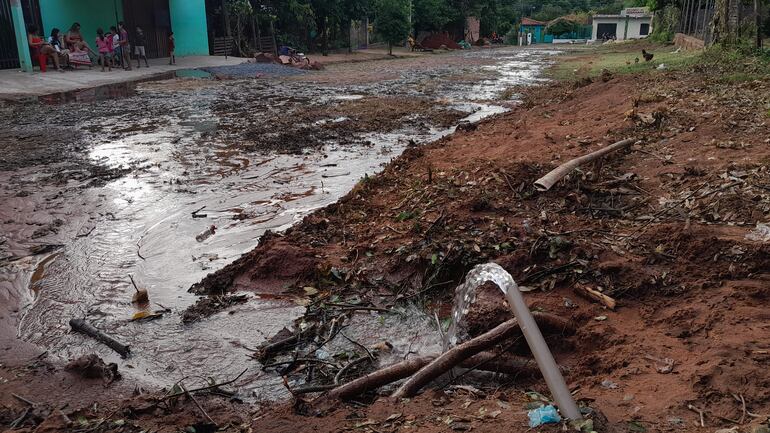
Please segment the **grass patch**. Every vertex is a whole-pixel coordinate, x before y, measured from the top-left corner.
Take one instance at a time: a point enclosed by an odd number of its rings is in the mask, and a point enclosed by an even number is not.
[[[591,48],[564,57],[551,68],[548,72],[551,78],[558,80],[573,80],[578,78],[599,76],[604,68],[615,74],[629,74],[654,70],[661,64],[665,64],[667,70],[684,68],[695,63],[702,52],[698,50],[676,52],[676,47],[652,44],[645,42],[620,43]],[[641,52],[642,48],[654,54],[653,60],[645,63]],[[639,62],[634,61],[639,57]]]
[[[721,76],[718,81],[724,84],[737,84],[754,81],[760,79],[761,75],[753,73],[741,72],[735,72],[733,73],[728,73]]]

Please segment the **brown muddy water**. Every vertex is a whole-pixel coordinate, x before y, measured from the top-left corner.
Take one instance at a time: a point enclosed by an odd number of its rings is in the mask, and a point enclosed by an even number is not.
[[[441,56],[432,67],[411,68],[409,61],[380,62],[398,77],[390,81],[331,85],[277,78],[224,81],[179,78],[125,86],[117,93],[106,90],[89,99],[62,95],[31,104],[6,104],[0,108],[0,201],[0,301],[12,307],[17,337],[43,347],[51,357],[65,360],[90,352],[117,363],[124,375],[150,386],[166,386],[184,377],[232,377],[248,367],[239,392],[245,398],[272,399],[286,392],[276,377],[262,372],[249,351],[304,314],[303,300],[283,301],[250,295],[248,302],[188,326],[181,322],[181,313],[197,299],[186,290],[197,281],[253,248],[265,230],[282,231],[314,210],[332,203],[350,190],[363,176],[377,172],[412,142],[425,143],[452,132],[460,119],[475,121],[506,110],[512,101],[500,101],[500,93],[512,86],[541,82],[540,72],[555,51],[498,49]],[[439,350],[442,343],[429,316],[413,313],[383,317],[362,314],[350,328],[360,341],[388,339],[395,346],[394,352]],[[132,357],[123,360],[101,344],[68,331],[70,318],[83,318],[132,347]],[[149,291],[152,309],[170,308],[161,319],[145,322],[129,321],[138,310],[131,302],[133,290],[128,274]],[[345,73],[345,64],[317,74]],[[199,235],[215,225],[215,233],[203,240]]]

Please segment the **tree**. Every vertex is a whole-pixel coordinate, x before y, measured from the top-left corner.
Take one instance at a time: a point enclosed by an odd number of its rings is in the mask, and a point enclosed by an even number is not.
[[[453,18],[452,10],[446,0],[414,0],[413,5],[413,27],[418,30],[433,31],[438,31],[443,29],[445,25],[449,23]]]
[[[235,37],[235,41],[239,56],[245,57],[247,53],[249,44],[248,39],[243,32],[247,22],[251,19],[253,11],[251,3],[247,0],[229,0],[226,6],[229,22],[235,24],[236,33]]]
[[[407,35],[409,31],[409,8],[406,0],[381,0],[377,11],[377,15],[375,21],[375,27],[377,31],[388,44],[389,48],[389,54],[392,55],[392,46],[401,42]]]

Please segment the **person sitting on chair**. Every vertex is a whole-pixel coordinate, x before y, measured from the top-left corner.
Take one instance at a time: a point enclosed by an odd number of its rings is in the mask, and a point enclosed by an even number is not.
[[[43,38],[37,35],[38,28],[34,25],[27,26],[28,39],[28,43],[33,53],[33,57],[37,57],[41,55],[52,59],[57,71],[64,72],[60,65],[59,59],[59,55],[51,44],[45,42]],[[48,61],[43,58],[39,60],[41,63]],[[45,65],[41,64],[41,69],[45,68]]]
[[[94,51],[84,39],[80,31],[81,25],[77,23],[73,23],[71,27],[64,37],[65,46],[72,51],[86,51],[89,53],[94,54],[94,56],[99,56]]]
[[[59,62],[65,67],[70,68],[70,64],[69,57],[70,51],[63,47],[63,43],[60,39],[60,30],[57,28],[53,28],[50,37],[48,38],[48,42],[55,50],[59,57]]]

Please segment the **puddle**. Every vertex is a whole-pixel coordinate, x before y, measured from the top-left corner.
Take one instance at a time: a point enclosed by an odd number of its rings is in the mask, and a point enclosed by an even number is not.
[[[91,352],[119,365],[125,376],[151,385],[166,386],[185,376],[234,377],[246,367],[244,394],[268,399],[282,396],[285,389],[276,375],[260,375],[259,363],[249,358],[250,350],[302,315],[305,308],[289,300],[250,297],[247,302],[192,325],[181,324],[181,313],[198,299],[186,291],[194,283],[251,250],[265,230],[283,231],[312,211],[338,200],[363,177],[377,172],[407,147],[410,140],[424,144],[452,132],[454,127],[439,127],[406,120],[393,130],[324,136],[321,147],[304,148],[292,154],[280,154],[258,149],[243,149],[239,132],[273,111],[314,128],[343,126],[355,121],[357,113],[306,122],[301,113],[325,100],[360,100],[379,95],[429,97],[468,114],[465,119],[473,122],[508,110],[495,98],[509,86],[535,83],[551,52],[499,49],[488,52],[457,53],[470,59],[461,66],[400,71],[396,81],[336,86],[259,79],[220,83],[194,71],[180,71],[162,81],[131,83],[57,95],[41,101],[47,104],[80,102],[67,108],[69,116],[83,116],[74,138],[82,149],[78,161],[67,155],[54,155],[46,165],[32,165],[0,173],[2,184],[0,263],[0,289],[21,296],[18,337],[46,348],[50,355],[64,360]],[[357,338],[364,341],[391,336],[398,350],[434,351],[441,344],[428,318],[420,316],[419,323],[395,317],[368,321]],[[133,356],[125,361],[98,343],[68,332],[68,319],[83,318],[132,347]],[[160,319],[141,323],[128,320],[138,311],[130,302],[133,292],[128,275],[149,292],[153,308],[160,304],[173,310]],[[237,108],[246,101],[257,103],[246,118]],[[483,80],[451,80],[449,76],[481,74]],[[30,248],[53,245],[45,254],[29,256]],[[215,225],[215,234],[199,242],[195,237]],[[200,78],[204,80],[168,80],[175,77]],[[305,140],[307,136],[298,133],[293,140]]]

